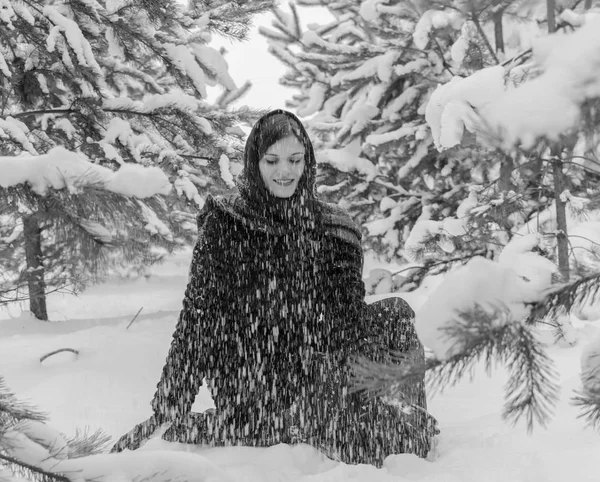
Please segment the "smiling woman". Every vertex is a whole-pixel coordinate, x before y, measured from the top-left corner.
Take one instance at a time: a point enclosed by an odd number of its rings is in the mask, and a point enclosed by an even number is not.
[[[237,180],[239,194],[208,199],[198,218],[199,232],[180,318],[152,405],[155,415],[121,438],[113,450],[136,449],[163,423],[171,425],[162,436],[164,440],[213,446],[234,444],[267,446],[282,443],[307,443],[344,462],[382,464],[386,455],[408,452],[424,457],[429,452],[436,429],[435,419],[427,413],[424,386],[420,380],[404,388],[402,401],[369,398],[349,390],[352,356],[364,356],[373,361],[387,361],[390,351],[406,353],[409,360],[422,360],[424,353],[414,331],[412,309],[399,297],[368,305],[364,301],[365,291],[362,275],[361,231],[339,206],[318,201],[315,188],[316,162],[312,144],[297,116],[278,109],[262,117],[254,126],[245,145],[244,169]],[[213,413],[194,413],[190,410],[204,378],[217,408]]]
[[[259,170],[263,180],[267,188],[274,196],[282,198],[290,198],[295,192],[305,167],[305,149],[300,140],[294,136],[287,136],[269,147],[264,155],[259,162]]]

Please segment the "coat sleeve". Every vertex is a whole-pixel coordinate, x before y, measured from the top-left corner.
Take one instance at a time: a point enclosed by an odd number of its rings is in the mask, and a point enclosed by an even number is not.
[[[331,313],[331,333],[332,349],[346,355],[359,343],[362,336],[362,323],[367,306],[364,300],[365,296],[365,287],[362,279],[363,257],[361,248],[353,243],[346,242],[337,238],[331,238],[331,254],[329,258],[327,278],[332,289],[332,296],[330,305]]]
[[[220,296],[215,291],[223,284],[218,282],[221,262],[218,258],[220,233],[213,214],[208,213],[203,221],[193,253],[189,279],[183,301],[183,306],[173,335],[171,344],[157,389],[151,404],[155,416],[159,422],[179,420],[189,413],[206,373],[205,361],[207,357],[205,350],[208,345],[205,340],[212,335],[206,321],[214,318],[215,301]]]

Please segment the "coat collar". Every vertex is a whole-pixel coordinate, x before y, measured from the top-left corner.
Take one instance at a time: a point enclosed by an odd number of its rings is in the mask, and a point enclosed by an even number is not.
[[[346,211],[334,204],[313,200],[313,205],[307,208],[317,211],[317,226],[299,233],[295,232],[295,228],[281,222],[273,222],[251,208],[238,193],[214,197],[209,195],[204,207],[198,216],[198,227],[202,226],[206,217],[209,212],[219,211],[241,222],[251,230],[262,231],[277,236],[291,235],[310,236],[311,231],[320,230],[326,235],[332,236],[354,246],[358,249],[362,249],[361,242],[362,235],[359,229]]]

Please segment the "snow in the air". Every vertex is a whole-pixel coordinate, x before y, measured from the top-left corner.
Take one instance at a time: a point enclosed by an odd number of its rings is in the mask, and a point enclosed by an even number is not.
[[[48,294],[49,322],[37,321],[20,302],[0,303],[0,375],[17,395],[48,413],[49,423],[23,421],[3,432],[8,454],[49,471],[64,472],[95,481],[316,482],[357,481],[380,482],[531,482],[598,481],[600,472],[600,435],[583,421],[569,399],[574,390],[600,388],[600,309],[587,303],[556,319],[565,334],[559,343],[544,325],[534,327],[537,337],[544,342],[558,372],[561,396],[551,422],[528,435],[524,422],[511,427],[501,419],[508,373],[500,364],[489,376],[481,365],[454,386],[428,394],[428,410],[438,419],[440,431],[435,448],[426,460],[407,454],[389,455],[382,468],[339,463],[306,444],[262,448],[242,447],[211,448],[164,442],[158,435],[137,451],[68,459],[66,439],[81,429],[104,429],[114,440],[151,415],[150,402],[161,373],[186,288],[191,257],[190,248],[147,270],[145,276],[135,279],[113,277],[78,296],[56,293]],[[466,233],[468,216],[478,205],[479,187],[472,187],[454,216],[433,218],[434,208],[423,203],[422,214],[403,244],[403,217],[428,195],[405,182],[435,146],[440,151],[461,145],[465,132],[501,134],[502,147],[531,146],[541,137],[555,139],[579,123],[581,103],[600,96],[600,13],[592,9],[583,15],[564,8],[558,19],[580,28],[532,40],[533,56],[526,66],[501,65],[485,68],[465,78],[450,75],[436,88],[423,72],[440,60],[436,56],[400,62],[402,51],[369,45],[370,30],[347,21],[359,15],[369,29],[381,26],[384,15],[399,15],[405,6],[382,0],[356,2],[352,16],[334,19],[331,37],[321,25],[297,33],[304,47],[357,56],[364,53],[363,47],[343,41],[345,35],[360,37],[372,50],[370,59],[326,75],[309,61],[302,62],[273,41],[269,47],[309,78],[316,76],[297,112],[301,117],[315,116],[310,126],[332,134],[316,152],[317,160],[347,175],[335,185],[318,187],[321,193],[337,191],[358,179],[362,187],[375,180],[388,194],[371,196],[364,202],[380,208],[381,216],[368,218],[361,227],[410,261],[402,265],[381,261],[368,252],[363,272],[369,303],[388,296],[403,296],[416,312],[415,327],[428,355],[444,361],[460,348],[443,333],[459,312],[475,308],[508,310],[501,323],[519,323],[529,312],[529,304],[542,300],[557,273],[557,265],[535,252],[547,242],[543,235],[553,231],[556,208],[551,204],[519,229],[494,261],[478,256],[446,274],[426,278],[415,292],[395,293],[395,280],[419,266],[418,252],[433,235],[444,253],[456,251],[455,238]],[[158,161],[167,161],[191,149],[183,137],[174,135],[168,145],[156,135],[134,129],[131,118],[112,118],[96,144],[120,167],[115,171],[93,163],[82,154],[57,147],[40,156],[31,140],[34,134],[16,117],[0,118],[0,133],[21,145],[24,154],[0,158],[0,188],[27,184],[42,197],[52,188],[77,192],[87,184],[138,199],[146,231],[172,241],[175,234],[142,199],[172,191],[203,208],[208,181],[185,162],[170,181],[160,168],[142,166],[142,150],[159,144]],[[212,122],[207,86],[221,86],[235,93],[237,88],[222,52],[202,43],[189,46],[162,36],[143,11],[138,18],[143,35],[161,40],[165,54],[195,88],[197,96],[166,90],[162,81],[122,63],[126,55],[117,32],[108,27],[104,33],[109,55],[99,66],[89,44],[68,5],[54,2],[33,16],[27,3],[0,0],[0,21],[10,35],[16,15],[33,25],[44,17],[54,25],[41,48],[61,54],[65,69],[88,67],[98,74],[103,69],[130,75],[153,89],[153,95],[130,96],[129,84],[115,85],[117,97],[103,98],[102,107],[106,112],[131,111],[147,115],[173,107],[189,115],[193,126],[207,137],[218,137],[219,121]],[[405,30],[417,49],[427,51],[437,30],[453,30],[456,37],[445,60],[458,72],[471,41],[480,34],[458,9],[426,10],[413,30]],[[600,215],[576,219],[582,201],[566,190],[560,196],[567,203],[571,262],[599,269]],[[395,142],[410,144],[410,151],[397,150],[401,165],[392,180],[364,152]],[[241,166],[227,135],[214,143],[224,154],[217,155],[220,178],[230,189]],[[507,54],[524,43],[519,35],[535,37],[541,26],[515,27],[516,20],[504,17]],[[52,113],[38,117],[43,135],[55,128],[75,142],[78,134],[71,120]],[[82,219],[79,226],[105,245],[116,235],[100,224]],[[11,227],[1,234],[0,244],[7,246],[23,234],[23,224],[4,217]],[[192,36],[208,42],[212,18],[208,14],[195,21]],[[380,102],[398,75],[412,79],[390,102]],[[44,94],[65,87],[61,80],[35,73]],[[202,386],[192,410],[200,412],[214,406],[208,390]],[[294,17],[279,8],[277,22],[287,31],[296,31]],[[426,121],[399,122],[424,94],[418,109]],[[140,164],[124,162],[115,145],[125,146]],[[0,73],[11,78],[10,63],[0,52]],[[121,0],[108,0],[104,12],[113,12],[127,3]],[[97,12],[104,8],[94,0],[81,0],[86,7]],[[433,190],[437,178],[424,172],[424,185]],[[28,55],[25,71],[36,70],[35,55]],[[362,90],[344,89],[358,80],[369,84]],[[81,93],[92,95],[92,84],[80,81]],[[452,176],[453,159],[443,168],[442,175]],[[237,125],[226,133],[242,137],[244,133]],[[285,40],[285,35],[265,27],[264,31]]]
[[[153,268],[146,278],[128,281],[115,279],[90,289],[79,297],[57,294],[49,295],[50,323],[37,321],[15,305],[5,306],[0,313],[0,365],[7,384],[21,397],[37,405],[49,414],[51,427],[31,428],[29,432],[43,443],[27,440],[28,448],[37,442],[37,452],[27,451],[28,456],[46,457],[51,453],[58,467],[79,470],[91,477],[109,472],[109,477],[100,480],[131,480],[135,476],[147,477],[148,481],[178,480],[268,482],[339,482],[351,480],[374,482],[441,482],[522,481],[533,482],[596,481],[600,468],[600,439],[595,431],[585,428],[576,408],[568,403],[572,391],[580,387],[580,354],[593,352],[597,347],[586,348],[588,340],[600,334],[595,322],[577,322],[575,333],[580,345],[568,347],[549,344],[549,351],[559,371],[562,394],[555,414],[547,429],[536,428],[530,436],[522,423],[514,427],[502,422],[503,388],[508,376],[501,366],[488,377],[480,366],[472,382],[467,378],[453,387],[429,396],[428,410],[439,420],[441,432],[435,453],[428,461],[409,455],[388,456],[382,469],[367,465],[351,466],[328,459],[315,449],[306,445],[278,445],[268,448],[233,447],[205,449],[153,439],[138,451],[68,460],[60,460],[61,437],[56,431],[72,436],[77,428],[104,429],[115,439],[152,413],[149,405],[169,346],[186,283],[191,252],[187,251],[170,258],[166,264]],[[434,283],[425,282],[421,290],[403,295],[418,313],[443,279]],[[213,406],[208,392],[203,387],[193,407],[196,412]],[[39,358],[59,348],[75,348],[80,354],[62,358],[56,354],[41,364]],[[368,256],[364,272],[388,266]],[[127,330],[133,316],[143,306],[143,311]],[[382,293],[368,298],[373,300],[390,295]]]

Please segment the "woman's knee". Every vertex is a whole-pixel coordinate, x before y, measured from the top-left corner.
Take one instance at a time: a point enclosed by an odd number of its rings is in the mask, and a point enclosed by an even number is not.
[[[417,335],[414,324],[414,312],[408,303],[401,298],[395,297],[390,297],[376,302],[370,305],[370,332],[369,337],[373,339],[377,345],[388,350],[392,351],[405,353],[411,351],[422,351],[422,346]]]
[[[414,319],[415,313],[406,300],[400,297],[394,297],[390,297],[378,300],[369,305],[371,310],[372,311],[384,314],[394,314],[402,319]]]

